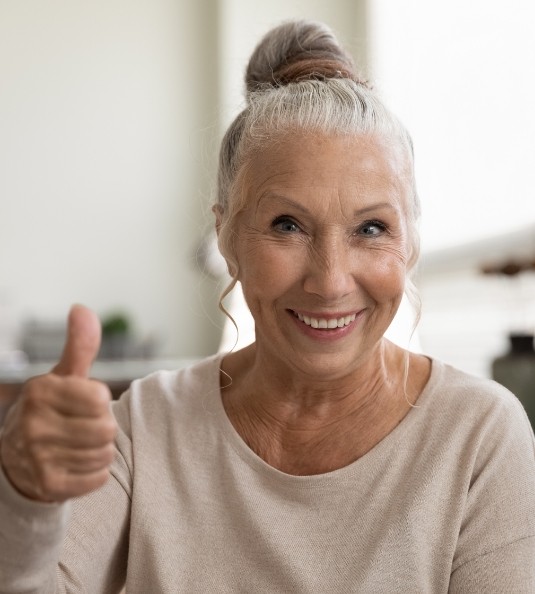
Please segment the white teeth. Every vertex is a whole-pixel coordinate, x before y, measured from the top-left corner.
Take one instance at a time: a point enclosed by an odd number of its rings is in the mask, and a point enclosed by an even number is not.
[[[334,318],[329,319],[319,318],[314,318],[295,312],[299,320],[303,322],[307,325],[313,328],[318,329],[331,329],[340,328],[348,325],[354,321],[356,317],[356,314],[354,314],[336,319]]]

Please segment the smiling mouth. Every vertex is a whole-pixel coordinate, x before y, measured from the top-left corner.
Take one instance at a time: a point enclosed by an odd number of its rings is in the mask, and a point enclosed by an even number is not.
[[[317,318],[305,315],[292,311],[293,315],[306,325],[316,329],[331,329],[342,328],[351,324],[356,318],[356,314],[335,318],[325,319],[327,318]]]

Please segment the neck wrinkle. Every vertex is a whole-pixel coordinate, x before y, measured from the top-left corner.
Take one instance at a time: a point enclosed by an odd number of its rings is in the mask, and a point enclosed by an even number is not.
[[[300,377],[291,368],[282,376],[279,369],[275,372],[258,353],[254,346],[247,349],[245,365],[241,365],[242,372],[233,384],[233,390],[223,393],[224,405],[242,418],[256,419],[255,423],[268,424],[275,430],[306,432],[316,429],[331,428],[347,417],[371,419],[380,411],[389,408],[389,403],[400,390],[403,371],[400,355],[387,346],[392,343],[380,343],[376,357],[369,357],[357,372],[337,380],[320,381],[316,378]]]

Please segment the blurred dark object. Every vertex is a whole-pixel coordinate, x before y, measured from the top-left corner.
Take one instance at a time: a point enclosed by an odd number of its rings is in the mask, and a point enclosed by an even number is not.
[[[65,339],[66,325],[64,322],[53,322],[30,319],[22,326],[21,341],[21,350],[27,355],[29,362],[54,361],[58,360],[62,352]]]
[[[0,382],[0,428],[2,425],[6,415],[9,408],[14,402],[16,398],[20,392],[20,385],[16,383],[2,384]]]
[[[535,430],[535,360],[534,335],[527,333],[511,333],[509,337],[509,352],[495,359],[492,364],[492,377],[513,392],[523,404],[532,425]]]
[[[127,334],[130,330],[130,322],[126,315],[122,314],[116,314],[109,316],[102,321],[102,332],[103,336],[106,336],[120,334]]]
[[[99,356],[100,359],[110,359],[114,360],[121,359],[125,359],[132,354],[133,349],[131,333],[131,322],[127,315],[123,313],[116,313],[106,316],[101,320],[102,328],[102,341]]]
[[[510,260],[496,264],[486,264],[481,267],[482,274],[487,274],[511,276],[515,276],[526,271],[535,271],[535,259],[517,259],[513,260]]]

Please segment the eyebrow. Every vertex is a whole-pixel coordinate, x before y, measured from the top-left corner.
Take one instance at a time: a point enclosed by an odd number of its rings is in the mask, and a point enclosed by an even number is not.
[[[257,210],[263,201],[268,198],[275,199],[306,214],[309,214],[309,210],[301,204],[287,197],[278,194],[266,193],[261,196],[257,205]],[[386,208],[397,212],[400,210],[388,202],[378,202],[354,211],[355,215],[360,216],[372,211]]]
[[[382,209],[386,208],[397,212],[400,210],[392,204],[387,202],[379,202],[355,211],[355,213],[361,215],[374,210]]]
[[[280,202],[284,203],[290,207],[294,208],[306,214],[309,213],[308,209],[299,203],[292,200],[284,196],[267,192],[262,195],[259,200],[257,206],[257,210],[261,206],[262,202],[266,199],[275,199]]]

